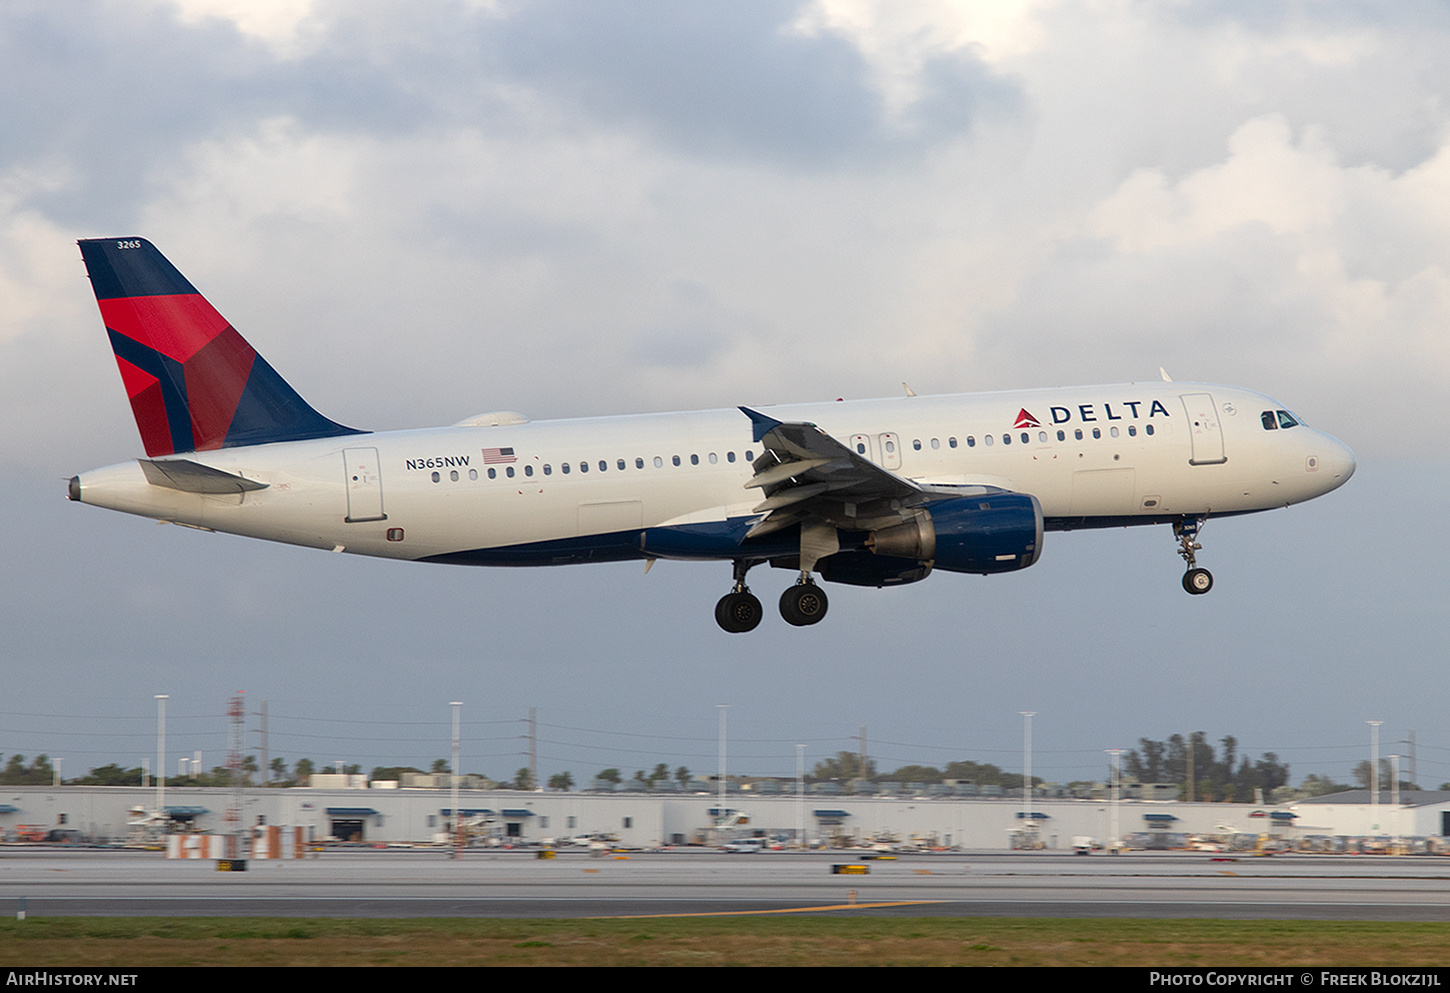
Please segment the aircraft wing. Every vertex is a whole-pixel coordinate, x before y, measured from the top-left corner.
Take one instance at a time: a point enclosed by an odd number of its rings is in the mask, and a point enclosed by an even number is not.
[[[745,484],[746,488],[761,488],[766,498],[753,511],[765,515],[746,536],[757,537],[812,518],[843,529],[872,530],[900,523],[912,517],[915,509],[939,499],[1002,492],[1000,487],[983,485],[953,486],[920,485],[884,469],[810,422],[783,422],[746,407],[738,408],[752,420],[754,440],[765,445],[765,452],[753,462],[754,476]]]

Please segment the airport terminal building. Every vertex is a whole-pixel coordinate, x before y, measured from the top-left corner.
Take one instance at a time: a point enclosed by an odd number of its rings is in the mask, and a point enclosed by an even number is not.
[[[1179,848],[1196,838],[1229,836],[1271,838],[1307,850],[1349,850],[1331,840],[1370,837],[1442,838],[1450,833],[1450,791],[1417,791],[1374,798],[1364,789],[1280,805],[1133,800],[1088,799],[999,797],[762,795],[732,790],[723,799],[708,793],[614,793],[460,789],[457,804],[474,843],[531,845],[596,841],[632,848],[718,844],[747,837],[845,847],[881,842],[922,847],[999,850],[1020,847],[1071,848],[1075,839],[1120,837],[1132,848]],[[443,842],[452,824],[452,790],[445,788],[309,788],[252,788],[241,793],[242,825],[300,828],[307,841],[371,844],[426,844]],[[0,835],[7,841],[120,841],[135,840],[158,806],[155,788],[87,786],[0,787]],[[239,793],[226,788],[167,788],[164,801],[169,832],[228,833],[237,820],[227,816]],[[1311,839],[1327,839],[1319,849]]]

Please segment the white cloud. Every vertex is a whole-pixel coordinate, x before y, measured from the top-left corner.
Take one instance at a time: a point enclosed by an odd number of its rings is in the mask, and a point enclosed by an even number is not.
[[[175,8],[179,19],[183,24],[196,25],[211,19],[231,23],[242,35],[264,42],[276,55],[292,59],[307,54],[326,42],[315,19],[318,0],[154,0],[159,4]]]

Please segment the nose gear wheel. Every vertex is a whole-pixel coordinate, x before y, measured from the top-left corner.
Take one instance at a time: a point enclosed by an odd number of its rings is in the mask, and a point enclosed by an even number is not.
[[[1196,552],[1203,547],[1196,541],[1199,530],[1206,518],[1189,518],[1173,523],[1173,531],[1180,544],[1179,553],[1185,562],[1188,568],[1183,577],[1182,584],[1185,591],[1193,595],[1201,595],[1209,592],[1213,585],[1213,577],[1208,570],[1196,566]]]

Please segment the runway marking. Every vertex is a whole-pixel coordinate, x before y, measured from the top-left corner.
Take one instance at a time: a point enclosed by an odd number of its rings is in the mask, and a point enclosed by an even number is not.
[[[703,912],[668,913],[660,914],[595,916],[585,919],[604,919],[619,920],[634,919],[707,917],[785,914],[841,910],[851,910],[928,905],[946,902],[938,900],[922,900],[873,903],[856,903],[779,909]]]

